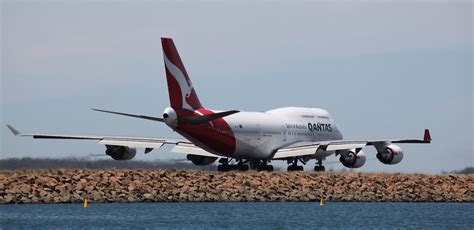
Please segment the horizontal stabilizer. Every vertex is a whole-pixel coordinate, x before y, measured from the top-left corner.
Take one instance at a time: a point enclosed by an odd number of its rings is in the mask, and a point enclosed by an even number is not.
[[[228,111],[222,112],[206,115],[204,115],[196,117],[186,117],[181,120],[185,123],[192,124],[199,124],[206,123],[213,120],[221,118],[240,112],[241,111],[235,110],[232,110]]]
[[[92,109],[92,110],[100,112],[108,113],[113,114],[125,116],[138,118],[143,119],[151,120],[155,121],[164,122],[164,120],[163,118],[151,116],[141,115],[132,114],[119,112],[110,111],[98,109]]]

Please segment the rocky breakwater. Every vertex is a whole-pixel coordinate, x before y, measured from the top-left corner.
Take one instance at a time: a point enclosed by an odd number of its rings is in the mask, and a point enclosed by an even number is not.
[[[0,171],[0,203],[69,203],[82,202],[84,198],[88,198],[90,202],[154,202],[251,201],[317,201],[321,198],[331,201],[393,201],[416,202],[474,202],[474,175],[438,175],[402,174],[346,173],[272,172],[230,172],[224,173],[200,171],[178,170],[130,170],[114,169],[108,170],[58,169],[56,170],[26,170]]]

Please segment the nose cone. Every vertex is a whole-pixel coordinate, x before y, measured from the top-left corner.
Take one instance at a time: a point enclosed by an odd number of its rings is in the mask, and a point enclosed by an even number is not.
[[[165,109],[163,113],[163,117],[166,124],[170,127],[174,129],[177,127],[178,121],[176,111],[172,108],[169,107]]]

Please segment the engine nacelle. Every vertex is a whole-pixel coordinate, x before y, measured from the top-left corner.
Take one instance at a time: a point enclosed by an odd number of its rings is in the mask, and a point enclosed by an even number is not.
[[[174,129],[177,127],[178,123],[178,119],[176,111],[172,108],[169,107],[165,109],[163,113],[163,117],[166,124],[173,129]]]
[[[340,161],[345,167],[352,168],[358,168],[362,167],[365,163],[366,161],[366,157],[363,151],[362,150],[357,153],[355,149],[351,150],[345,154],[341,154]]]
[[[387,146],[383,152],[381,152],[377,153],[376,157],[380,160],[379,161],[385,164],[391,165],[398,164],[403,158],[403,153],[402,149],[398,146],[393,144],[391,144]]]
[[[200,166],[210,165],[211,164],[217,160],[217,157],[209,157],[196,155],[190,154],[188,154],[187,157],[187,159],[191,161],[194,164]]]
[[[128,160],[130,160],[134,158],[136,154],[136,148],[132,148],[125,146],[106,145],[107,151],[106,149],[106,154],[110,156],[115,160],[123,161]]]

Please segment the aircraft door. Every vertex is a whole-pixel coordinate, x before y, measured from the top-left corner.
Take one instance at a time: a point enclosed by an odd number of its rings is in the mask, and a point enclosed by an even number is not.
[[[313,142],[318,140],[318,132],[314,131],[312,131],[311,134],[310,139],[311,137],[311,141],[313,141]]]
[[[281,130],[281,136],[283,141],[287,141],[288,134],[288,130],[286,126],[284,125],[282,125]]]
[[[262,130],[260,124],[257,124],[256,127],[256,134],[257,140],[261,140],[263,135]]]

